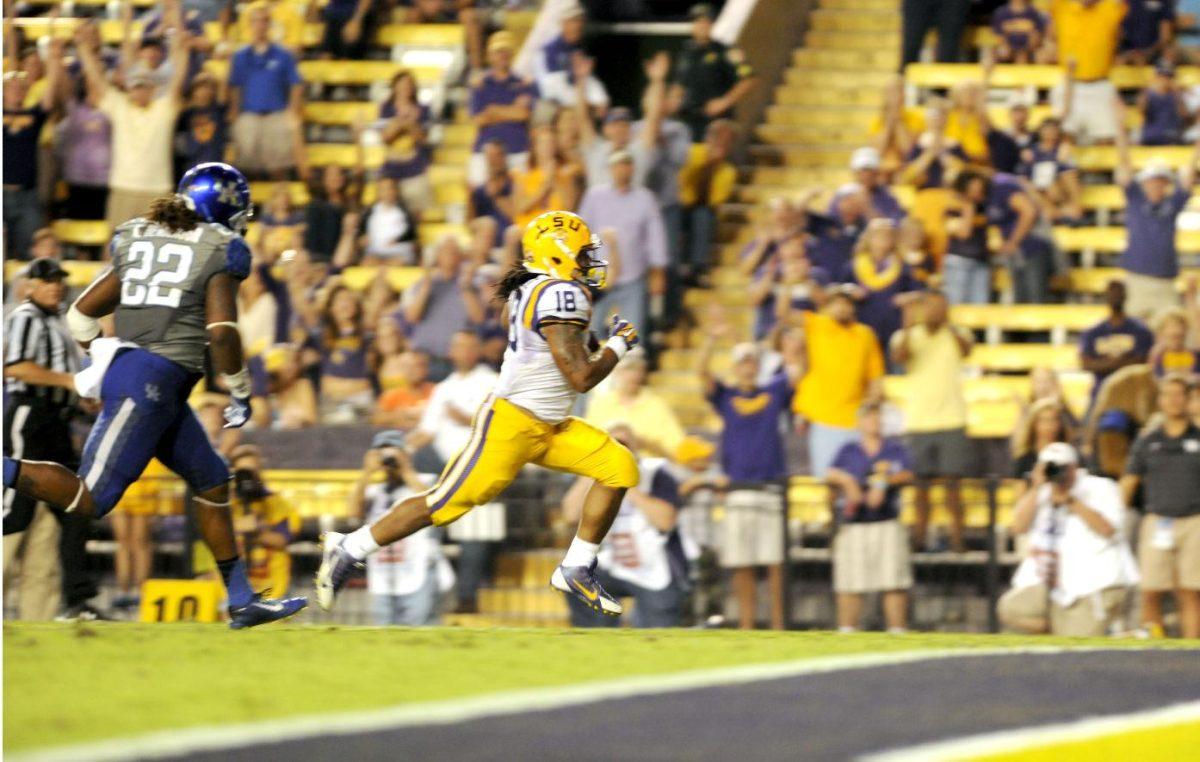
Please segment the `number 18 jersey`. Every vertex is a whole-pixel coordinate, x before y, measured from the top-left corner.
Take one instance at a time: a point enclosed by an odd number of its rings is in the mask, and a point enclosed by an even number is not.
[[[529,411],[543,421],[557,423],[567,418],[577,395],[556,365],[548,343],[542,334],[542,328],[552,324],[576,324],[586,329],[591,319],[591,299],[585,288],[576,282],[540,276],[523,283],[509,298],[509,321],[508,346],[505,353],[495,394]]]
[[[120,302],[115,311],[116,335],[193,372],[203,372],[207,340],[205,300],[208,281],[214,275],[225,271],[241,281],[249,275],[252,255],[243,239],[228,229],[213,223],[202,223],[188,231],[170,231],[143,218],[135,218],[117,227],[110,245],[113,266],[121,283]]]

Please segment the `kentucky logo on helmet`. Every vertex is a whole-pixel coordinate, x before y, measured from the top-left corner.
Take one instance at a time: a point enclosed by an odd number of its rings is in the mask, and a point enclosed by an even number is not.
[[[230,165],[218,162],[208,162],[196,166],[189,170],[180,181],[178,193],[190,199],[194,209],[205,221],[220,224],[240,234],[244,233],[251,216],[250,193],[249,184],[242,173]]]

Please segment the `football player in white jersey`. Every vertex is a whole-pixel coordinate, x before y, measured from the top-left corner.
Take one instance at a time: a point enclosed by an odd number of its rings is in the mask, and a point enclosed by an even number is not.
[[[372,553],[431,524],[447,525],[478,505],[492,501],[528,463],[595,479],[584,503],[577,534],[551,581],[552,587],[571,594],[595,611],[617,616],[622,606],[595,581],[596,554],[620,507],[625,491],[639,482],[638,464],[632,453],[603,430],[569,414],[577,395],[595,387],[639,340],[634,326],[615,315],[607,342],[596,347],[588,332],[594,290],[603,287],[608,263],[594,257],[600,244],[581,217],[569,212],[547,212],[530,221],[522,237],[523,258],[499,283],[498,296],[509,304],[509,339],[497,387],[476,412],[470,439],[460,453],[451,460],[432,489],[397,503],[379,520],[348,535],[330,532],[324,537],[322,560],[316,581],[318,603],[327,610],[355,569]]]

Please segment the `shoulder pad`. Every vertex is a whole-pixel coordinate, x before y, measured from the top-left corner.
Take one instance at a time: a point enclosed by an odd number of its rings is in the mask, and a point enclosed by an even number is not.
[[[225,254],[225,263],[223,270],[239,280],[245,280],[249,275],[251,270],[252,254],[244,239],[239,236],[232,236],[226,245]]]

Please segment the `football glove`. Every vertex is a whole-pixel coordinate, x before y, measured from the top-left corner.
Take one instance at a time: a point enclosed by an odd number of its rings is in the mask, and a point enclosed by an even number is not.
[[[613,315],[608,338],[606,344],[620,359],[631,349],[639,343],[639,337],[636,327],[628,321],[623,319],[618,315]]]

